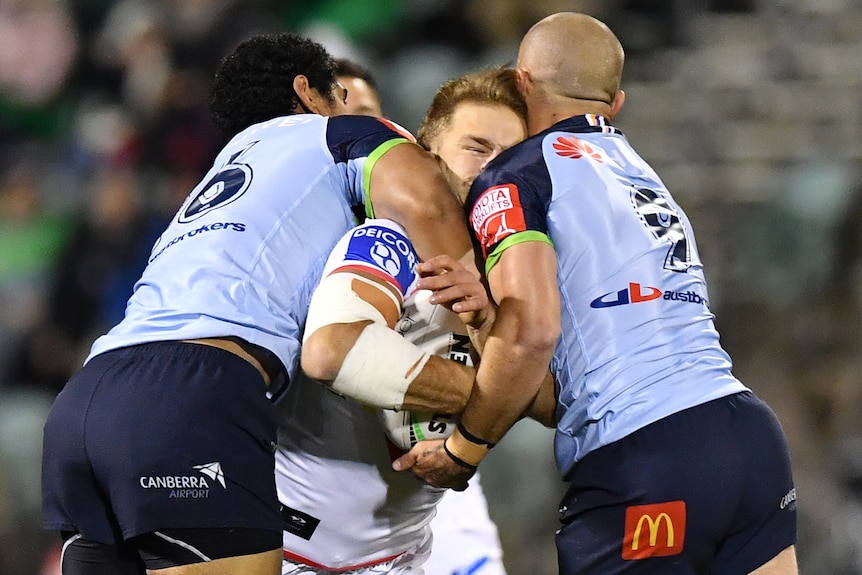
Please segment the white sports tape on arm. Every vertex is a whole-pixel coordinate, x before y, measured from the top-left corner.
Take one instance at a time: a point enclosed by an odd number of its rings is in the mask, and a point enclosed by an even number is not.
[[[359,281],[377,289],[391,300],[397,310],[401,310],[401,303],[390,290],[380,284],[356,274],[348,272],[339,272],[327,276],[321,280],[312,297],[307,317],[303,341],[318,329],[324,326],[337,323],[351,323],[364,320],[379,322],[386,326],[386,321],[382,312],[373,305],[363,299],[352,290],[353,281]]]
[[[363,330],[346,356],[338,373],[331,386],[334,391],[374,407],[392,409],[400,409],[409,386],[425,366],[430,356],[382,323],[372,323]]]

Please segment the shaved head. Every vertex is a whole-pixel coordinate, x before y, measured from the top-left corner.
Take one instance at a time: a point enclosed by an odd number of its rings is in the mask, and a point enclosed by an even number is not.
[[[520,45],[517,66],[520,70],[527,72],[533,81],[550,96],[573,99],[600,102],[610,105],[619,90],[624,60],[624,51],[615,34],[602,22],[585,14],[562,12],[547,17],[537,23],[527,32]]]

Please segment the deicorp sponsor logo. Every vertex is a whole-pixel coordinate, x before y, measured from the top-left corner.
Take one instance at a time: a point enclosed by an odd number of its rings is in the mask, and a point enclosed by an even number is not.
[[[658,299],[703,305],[707,305],[707,299],[691,290],[685,291],[661,290],[657,287],[647,286],[634,282],[630,282],[627,288],[614,292],[609,292],[593,300],[589,306],[593,308],[605,308],[651,301]]]
[[[408,288],[412,282],[415,267],[418,261],[418,256],[407,238],[394,230],[384,227],[371,225],[355,229],[349,241],[344,259],[346,265],[353,261],[370,263],[396,280],[402,292]]]
[[[626,560],[639,560],[653,557],[677,555],[682,552],[685,538],[686,512],[685,502],[680,500],[662,503],[627,507],[625,518],[625,528],[622,549],[622,558]]]
[[[176,475],[142,476],[138,479],[140,487],[146,489],[162,489],[168,491],[168,498],[207,498],[211,487],[211,483],[218,483],[222,488],[226,488],[225,477],[218,461],[206,464],[193,466],[194,470],[198,471],[201,475]]]

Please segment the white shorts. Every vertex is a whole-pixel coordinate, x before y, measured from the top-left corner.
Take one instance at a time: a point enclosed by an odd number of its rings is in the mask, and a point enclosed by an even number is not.
[[[437,507],[437,514],[430,524],[433,534],[433,544],[431,556],[424,565],[426,575],[506,575],[503,559],[503,554],[497,528],[489,516],[487,504],[480,482],[479,474],[476,474],[469,482],[467,489],[463,492],[447,491]]]
[[[421,543],[415,549],[406,551],[394,559],[366,567],[349,570],[339,570],[335,571],[311,566],[286,559],[282,560],[282,575],[424,575],[423,565],[428,559],[431,553],[432,539],[430,530],[426,530],[427,534]]]

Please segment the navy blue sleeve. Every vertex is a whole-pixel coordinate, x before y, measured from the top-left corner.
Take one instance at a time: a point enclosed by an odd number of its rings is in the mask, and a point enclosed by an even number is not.
[[[327,126],[326,139],[327,145],[337,164],[360,158],[369,157],[382,145],[394,140],[402,140],[415,141],[412,135],[395,124],[384,119],[368,116],[358,116],[346,115],[329,118]]]
[[[466,202],[470,224],[475,236],[482,248],[483,255],[487,258],[503,240],[515,234],[528,231],[547,236],[547,215],[552,194],[551,179],[541,155],[541,139],[529,139],[511,148],[493,160],[474,181]]]

